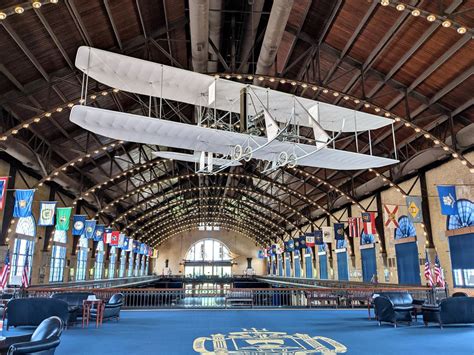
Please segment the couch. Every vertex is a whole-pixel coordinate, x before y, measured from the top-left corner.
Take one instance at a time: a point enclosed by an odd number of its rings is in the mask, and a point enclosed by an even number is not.
[[[7,340],[11,344],[8,350],[8,355],[26,354],[43,355],[51,355],[55,353],[55,350],[60,343],[60,338],[63,327],[63,323],[61,319],[57,317],[51,317],[42,321],[31,336],[30,335],[13,337],[8,337]]]
[[[118,322],[121,308],[123,305],[124,298],[123,294],[119,293],[118,294],[114,294],[105,305],[103,317],[104,321],[106,319],[110,319],[115,318]],[[96,319],[97,315],[97,310],[98,309],[94,308],[91,311],[91,319]]]
[[[391,323],[396,327],[399,322],[407,322],[411,325],[412,317],[411,313],[415,311],[413,297],[407,292],[397,292],[394,291],[390,292],[381,292],[375,295],[373,302],[375,306],[375,314],[380,326],[382,322],[387,322]]]
[[[440,306],[440,315],[439,313],[440,322],[439,324],[441,328],[445,325],[452,324],[467,324],[474,323],[474,297],[450,297],[441,301]]]
[[[56,299],[62,300],[68,304],[69,314],[69,323],[74,323],[77,319],[77,318],[82,316],[83,308],[83,301],[87,299],[90,295],[91,296],[95,294],[91,292],[65,292],[61,293],[52,294],[51,298]]]
[[[59,317],[65,325],[67,322],[69,317],[68,304],[62,300],[49,298],[43,298],[39,297],[37,298],[18,298],[10,300],[7,304],[6,311],[5,311],[7,322],[7,329],[11,326],[37,326],[44,320],[50,317],[55,316]]]

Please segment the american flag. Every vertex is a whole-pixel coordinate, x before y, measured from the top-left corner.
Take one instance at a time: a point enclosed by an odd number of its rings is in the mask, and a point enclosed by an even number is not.
[[[0,285],[1,289],[5,289],[6,286],[8,282],[10,275],[11,268],[10,263],[9,249],[8,251],[7,249],[7,253],[6,253],[4,265],[0,273]]]
[[[425,261],[424,274],[425,278],[427,281],[430,287],[433,287],[434,283],[429,259],[428,254],[429,253],[425,252],[426,257]]]
[[[440,262],[437,254],[436,253],[434,267],[435,282],[437,285],[438,286],[444,288],[445,286],[445,282],[440,264]]]
[[[362,221],[362,219],[358,217],[350,217],[349,219],[348,217],[349,236],[353,238],[355,237],[359,237],[360,236]]]
[[[26,255],[25,258],[25,263],[23,268],[22,277],[22,285],[24,288],[28,288],[29,286],[29,268],[28,255]]]

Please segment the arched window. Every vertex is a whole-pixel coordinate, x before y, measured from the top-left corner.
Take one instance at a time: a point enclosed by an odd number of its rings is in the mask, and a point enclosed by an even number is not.
[[[19,284],[21,283],[21,278],[26,263],[28,264],[29,278],[31,274],[35,242],[36,229],[35,220],[33,216],[22,217],[17,220],[15,231],[15,240],[13,250],[11,257],[11,264],[10,283]]]
[[[101,279],[103,274],[104,258],[104,245],[103,241],[98,241],[100,242],[97,242],[96,254],[94,270],[94,279]]]
[[[212,239],[205,239],[197,242],[190,247],[185,257],[185,275],[193,277],[204,276],[231,276],[231,272],[232,260],[229,248],[220,241]]]
[[[462,228],[472,226],[474,225],[474,203],[466,199],[461,199],[456,202],[458,212],[457,215],[452,215],[447,217],[447,230],[453,230]]]
[[[395,234],[395,238],[396,240],[404,238],[415,237],[416,235],[416,230],[414,225],[410,219],[407,216],[403,215],[398,219],[398,223],[399,227],[395,229],[394,234]]]
[[[135,253],[134,253],[130,251],[129,254],[129,260],[128,264],[127,277],[132,277],[133,275],[134,261]]]
[[[367,244],[371,244],[375,243],[375,236],[371,234],[366,234],[362,228],[360,240],[360,242],[361,245]]]
[[[111,246],[109,257],[108,272],[108,278],[111,279],[115,277],[116,263],[116,259],[117,257],[116,252],[117,254],[117,249],[115,246]]]
[[[126,250],[122,249],[120,252],[120,259],[119,272],[118,277],[121,278],[125,277],[126,266],[126,262],[127,254]]]
[[[51,257],[50,272],[49,282],[62,282],[63,280],[65,263],[66,261],[66,253],[67,249],[65,245],[67,242],[67,231],[61,230],[55,230],[53,236],[53,244]]]
[[[82,235],[79,240],[78,245],[79,249],[77,255],[77,266],[76,281],[81,281],[85,280],[86,276],[87,267],[88,249],[88,239],[83,235]]]

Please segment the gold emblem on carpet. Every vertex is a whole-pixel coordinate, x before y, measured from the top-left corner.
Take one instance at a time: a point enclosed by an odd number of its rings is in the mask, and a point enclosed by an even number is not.
[[[297,333],[292,335],[285,332],[268,331],[267,329],[260,329],[253,328],[249,329],[244,329],[240,332],[231,332],[228,334],[213,334],[209,337],[201,337],[194,340],[193,349],[200,354],[214,355],[227,354],[292,354],[296,355],[311,354],[329,354],[344,353],[348,350],[344,345],[332,339],[321,336],[311,336],[307,334]]]

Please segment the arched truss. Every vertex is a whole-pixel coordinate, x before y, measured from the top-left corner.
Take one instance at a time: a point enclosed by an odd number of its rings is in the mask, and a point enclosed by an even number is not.
[[[219,226],[227,231],[231,231],[237,233],[253,242],[258,246],[263,247],[261,248],[268,246],[264,242],[249,235],[249,231],[244,229],[238,228],[233,225],[227,225],[223,223]],[[153,244],[151,244],[152,248],[158,246],[167,240],[179,234],[187,232],[196,230],[197,226],[192,224],[184,225],[178,228],[166,237],[162,238],[155,238]],[[158,235],[153,235],[153,237],[158,237]]]
[[[226,218],[213,216],[203,216],[209,224],[216,225],[222,228],[228,229],[232,228],[246,232],[250,239],[262,245],[267,245],[274,240],[257,227],[242,222],[236,223],[230,221]],[[151,231],[141,240],[153,246],[161,242],[174,233],[184,227],[193,227],[194,230],[198,229],[203,220],[201,217],[195,217],[183,221],[172,228],[165,230],[157,230]]]
[[[208,203],[202,204],[202,200],[194,199],[190,199],[183,202],[191,201],[192,203],[199,202],[197,205],[187,205],[186,207],[188,210],[184,213],[174,213],[173,211],[163,212],[159,214],[148,212],[151,213],[147,218],[147,222],[136,229],[133,232],[130,236],[133,237],[149,227],[161,222],[166,224],[172,222],[172,218],[179,218],[206,212],[200,210],[213,208],[222,209],[227,209],[223,212],[230,212],[230,209],[236,208],[236,205],[229,204],[227,200],[221,201],[220,202],[228,203],[225,205],[217,203],[215,204]],[[275,230],[279,230],[282,235],[287,234],[286,230],[276,223],[269,217],[260,215],[257,210],[244,203],[239,207],[239,216],[251,222],[255,219],[263,222],[264,226]],[[126,233],[126,231],[131,227],[127,226],[121,231]],[[210,212],[208,211],[209,214],[223,214],[225,213]],[[179,203],[178,205],[173,207],[179,207]]]
[[[161,235],[158,239],[171,233],[179,226],[192,223],[197,227],[202,223],[212,224],[220,226],[224,222],[228,225],[239,227],[252,231],[253,238],[267,244],[278,239],[274,232],[254,221],[248,220],[243,221],[227,215],[226,216],[222,216],[204,213],[193,215],[189,217],[183,217],[174,221],[174,224],[168,223],[162,223],[148,229],[141,240],[145,242],[152,241],[157,238],[151,238],[150,235]]]

